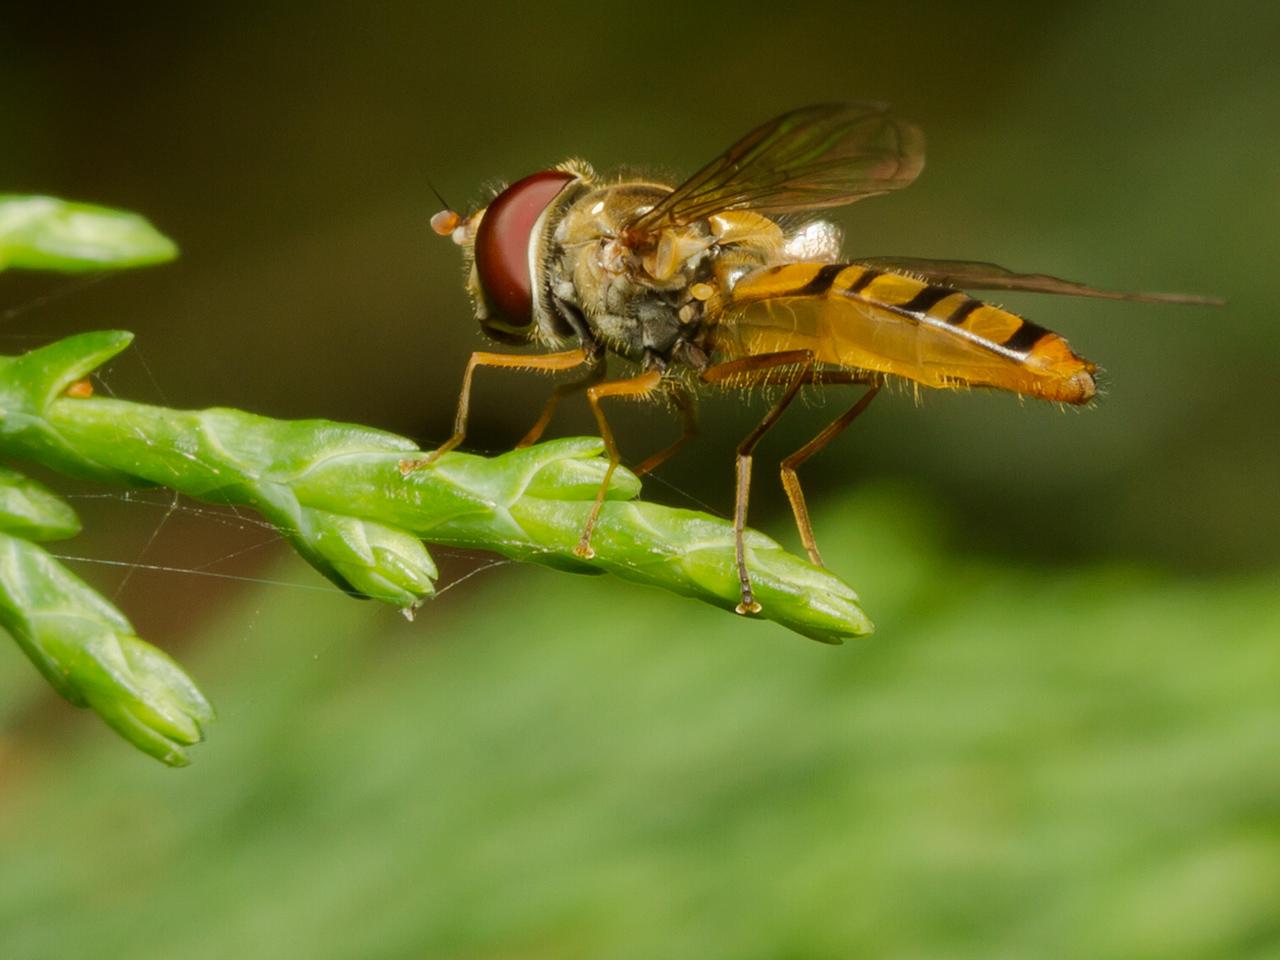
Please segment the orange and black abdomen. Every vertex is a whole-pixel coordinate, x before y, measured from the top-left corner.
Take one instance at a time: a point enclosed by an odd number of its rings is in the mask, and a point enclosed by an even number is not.
[[[931,284],[914,278],[855,264],[792,263],[758,270],[738,280],[712,332],[712,348],[722,359],[792,350],[811,350],[819,363],[902,377],[932,387],[985,386],[1077,405],[1095,396],[1094,364],[1074,354],[1063,337],[1016,315],[950,288]]]

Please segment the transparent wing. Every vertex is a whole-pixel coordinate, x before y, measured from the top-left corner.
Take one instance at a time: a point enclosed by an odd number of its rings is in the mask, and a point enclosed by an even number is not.
[[[761,212],[774,213],[819,209],[837,206],[904,187],[917,177],[924,165],[924,137],[914,124],[889,116],[884,105],[873,103],[841,103],[810,106],[782,115],[752,131],[629,225],[633,231],[645,232],[690,223],[723,210],[746,208]]]
[[[878,269],[905,272],[920,276],[937,285],[959,289],[980,290],[1011,290],[1141,302],[1201,305],[1222,305],[1225,301],[1219,298],[1185,294],[1139,293],[1102,290],[1083,284],[1043,274],[1029,274],[1017,273],[990,262],[960,261],[904,257],[871,257],[856,259],[856,263],[872,266]]]

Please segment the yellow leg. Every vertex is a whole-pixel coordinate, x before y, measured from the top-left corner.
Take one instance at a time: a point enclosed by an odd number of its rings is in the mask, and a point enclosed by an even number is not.
[[[773,427],[805,383],[813,377],[815,356],[809,351],[788,351],[738,359],[711,366],[701,374],[704,382],[738,381],[745,385],[766,382],[782,367],[796,367],[783,394],[756,427],[737,447],[735,469],[735,512],[734,519],[736,560],[740,586],[740,602],[736,608],[739,614],[748,615],[760,612],[762,606],[755,600],[746,563],[744,538],[750,486],[753,452],[760,439]]]
[[[549,424],[561,400],[585,389],[602,379],[606,371],[606,364],[602,356],[598,361],[588,356],[587,362],[591,364],[591,368],[586,375],[576,380],[555,386],[539,417],[523,438],[516,444],[517,448],[527,447],[537,442]]]
[[[812,563],[818,566],[824,566],[816,544],[805,498],[796,473],[797,468],[831,442],[864,411],[880,390],[880,383],[873,383],[858,401],[847,411],[829,424],[817,435],[794,453],[784,459],[781,464],[781,481],[792,508],[801,539]]]
[[[667,447],[647,458],[632,470],[636,475],[641,476],[651,472],[671,458],[691,440],[697,435],[698,425],[694,399],[684,387],[671,380],[671,396],[682,417],[682,435]]]
[[[661,373],[655,369],[631,378],[589,386],[587,393],[589,402],[596,419],[609,459],[609,465],[577,545],[574,550],[575,554],[587,560],[595,555],[590,542],[614,472],[620,461],[620,455],[611,429],[599,402],[606,398],[620,398],[641,399],[651,394],[661,384]]]
[[[551,373],[573,369],[588,361],[588,353],[582,348],[542,355],[523,355],[474,352],[468,362],[464,373],[455,420],[454,431],[451,437],[425,457],[411,460],[402,460],[399,465],[401,473],[405,475],[434,463],[444,454],[455,448],[465,440],[473,375],[476,369],[483,366],[528,370],[545,373]]]

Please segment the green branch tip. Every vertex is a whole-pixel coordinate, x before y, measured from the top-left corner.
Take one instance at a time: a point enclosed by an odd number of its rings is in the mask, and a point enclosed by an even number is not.
[[[35,544],[0,533],[0,624],[9,632],[53,687],[71,703],[95,710],[118,733],[146,753],[172,766],[184,765],[189,761],[184,748],[200,741],[214,711],[191,679],[164,653],[140,639],[124,615]]]
[[[82,476],[165,485],[201,501],[251,506],[268,518],[311,564],[348,592],[410,608],[429,596],[436,571],[420,541],[487,550],[509,557],[580,573],[607,572],[732,610],[739,600],[732,524],[714,516],[640,501],[638,479],[624,468],[615,471],[593,540],[596,557],[584,561],[573,552],[607,466],[598,438],[574,438],[552,441],[490,458],[450,452],[431,467],[402,476],[399,462],[423,455],[413,441],[373,428],[321,420],[282,421],[230,409],[182,411],[112,399],[67,397],[59,392],[129,344],[128,333],[108,331],[76,335],[18,357],[0,359],[0,450]],[[745,550],[763,617],[825,643],[866,635],[873,630],[852,588],[755,531],[748,531]]]
[[[10,469],[0,467],[0,533],[7,533],[29,540],[41,541],[65,539],[79,534],[81,527],[79,519],[70,505],[38,483]]]
[[[48,196],[0,195],[0,272],[9,267],[66,272],[80,272],[129,268],[162,263],[173,259],[177,253],[177,246],[140,215],[92,204],[72,202]]]

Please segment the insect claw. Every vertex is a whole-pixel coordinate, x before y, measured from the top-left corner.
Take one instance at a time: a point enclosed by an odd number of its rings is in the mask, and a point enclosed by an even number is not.
[[[762,611],[762,607],[760,603],[751,598],[744,598],[735,608],[735,612],[740,615],[746,616],[758,614]]]
[[[589,542],[579,542],[574,548],[573,553],[580,558],[589,560],[594,558],[596,555],[594,550],[591,546]]]
[[[399,471],[403,477],[407,477],[412,473],[432,465],[438,458],[439,454],[436,452],[427,456],[414,459],[403,459],[398,462],[398,467]]]

